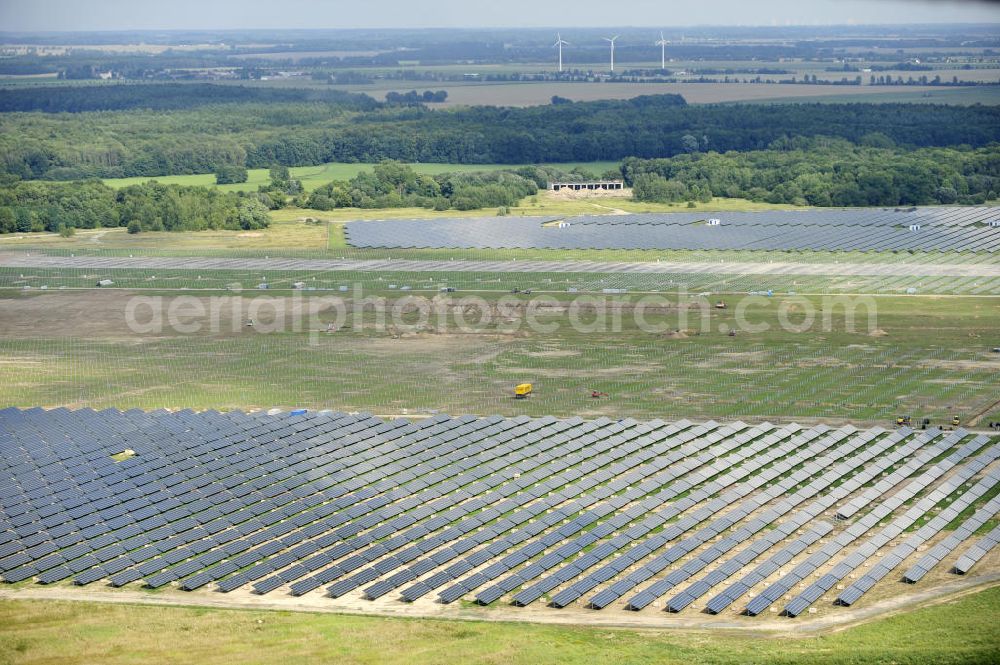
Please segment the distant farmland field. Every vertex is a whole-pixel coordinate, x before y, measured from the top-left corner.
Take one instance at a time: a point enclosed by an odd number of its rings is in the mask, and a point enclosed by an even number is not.
[[[835,90],[825,85],[828,94],[810,98],[810,102],[837,103],[863,103],[875,101],[882,103],[915,103],[969,105],[977,104],[992,105],[1000,104],[1000,86],[984,86],[949,88],[913,88],[909,87],[881,88],[884,92],[875,96],[853,86],[848,89]],[[789,97],[753,100],[762,103],[779,103],[801,101],[801,98]]]
[[[923,86],[892,87],[772,84],[714,83],[571,83],[537,82],[454,84],[446,82],[409,86],[404,82],[389,81],[367,86],[344,86],[339,89],[364,93],[381,100],[387,91],[430,90],[448,90],[448,101],[438,106],[490,105],[523,107],[549,104],[554,95],[578,101],[592,101],[612,99],[628,99],[645,95],[680,94],[691,104],[731,102],[746,102],[781,99],[785,101],[843,101],[843,96],[874,102],[895,102],[901,92],[913,95],[933,94],[937,103],[967,104],[985,100],[967,100],[963,95],[970,89]],[[980,95],[985,95],[995,103],[1000,102],[1000,87],[989,86],[981,89]]]

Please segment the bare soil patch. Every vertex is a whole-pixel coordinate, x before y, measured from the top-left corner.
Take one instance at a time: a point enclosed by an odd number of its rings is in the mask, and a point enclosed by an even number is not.
[[[558,368],[554,369],[531,367],[503,367],[500,371],[507,373],[556,378],[586,378],[596,376],[620,376],[628,374],[634,375],[661,371],[661,366],[654,364],[638,365],[579,369]]]
[[[565,349],[567,350],[555,350],[535,352],[529,352],[525,353],[530,357],[543,358],[556,358],[580,356],[582,352],[573,350]]]
[[[945,370],[950,371],[969,372],[994,370],[1000,367],[1000,363],[996,360],[956,360],[934,359],[922,359],[916,364],[921,367]]]

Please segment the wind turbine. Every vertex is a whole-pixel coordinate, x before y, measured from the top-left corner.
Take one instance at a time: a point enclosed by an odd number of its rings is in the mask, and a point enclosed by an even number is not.
[[[666,71],[665,60],[665,48],[669,43],[669,41],[665,39],[662,30],[660,33],[660,40],[655,43],[661,47],[661,69]]]
[[[563,71],[563,58],[562,47],[570,44],[561,38],[561,34],[557,33],[557,42],[553,45],[558,48],[559,52],[559,72],[562,73]]]
[[[604,41],[610,42],[611,48],[611,72],[614,72],[614,63],[615,43],[619,36],[619,34],[611,38],[604,38]]]

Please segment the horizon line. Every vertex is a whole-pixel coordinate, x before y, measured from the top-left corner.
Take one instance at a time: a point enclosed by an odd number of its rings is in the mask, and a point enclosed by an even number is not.
[[[394,31],[439,31],[472,30],[484,31],[525,30],[536,31],[570,29],[593,30],[623,29],[627,30],[654,29],[653,27],[638,25],[619,25],[519,26],[515,25],[495,26],[424,26],[420,27],[384,26],[331,27],[327,28],[305,27],[175,27],[167,28],[145,27],[129,27],[102,29],[39,30],[30,28],[0,30],[0,35],[24,34],[37,35],[82,34],[102,34],[128,32],[154,32],[165,33],[188,32],[309,32]],[[991,26],[1000,26],[1000,22],[966,21],[879,23],[825,23],[777,25],[771,24],[709,24],[663,25],[662,29],[730,29],[734,28],[751,29],[840,28],[909,27],[950,27],[969,26],[980,28]],[[661,24],[654,24],[658,29]]]

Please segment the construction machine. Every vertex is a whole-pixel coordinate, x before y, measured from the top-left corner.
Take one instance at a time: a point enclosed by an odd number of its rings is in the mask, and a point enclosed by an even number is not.
[[[526,399],[532,394],[533,390],[533,385],[530,383],[523,383],[516,386],[514,393],[515,399]]]
[[[896,422],[896,426],[901,427],[906,426],[910,426],[912,420],[909,415],[904,415],[906,416],[901,416],[897,417]]]

